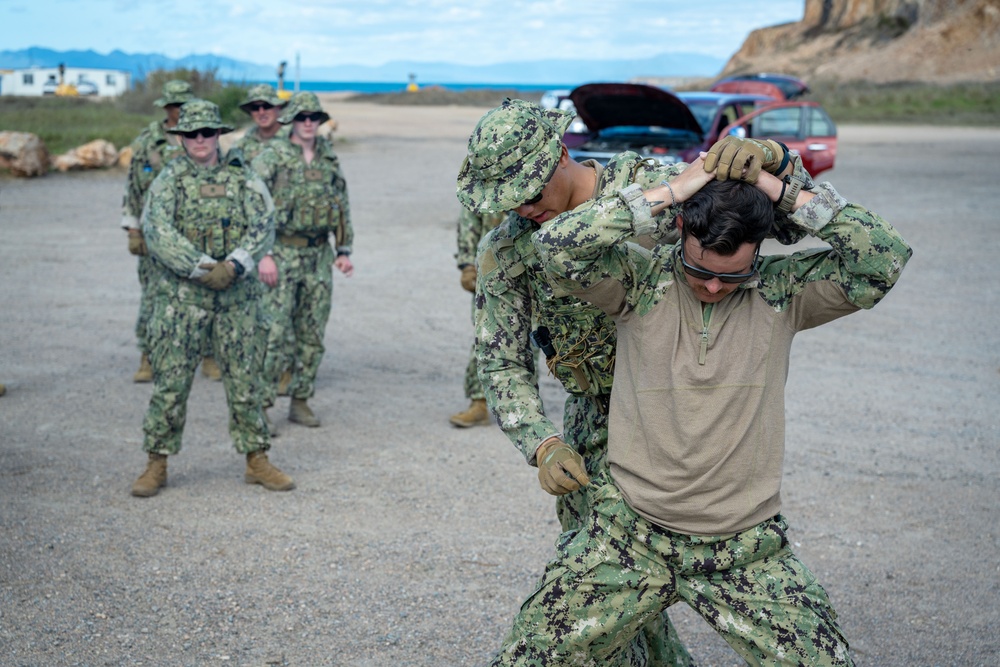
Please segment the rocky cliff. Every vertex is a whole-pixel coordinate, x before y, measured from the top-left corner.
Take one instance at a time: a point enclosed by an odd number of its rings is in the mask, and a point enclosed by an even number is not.
[[[881,83],[900,81],[920,81],[938,83],[1000,80],[1000,0],[806,0],[803,20],[753,31],[724,68],[723,75],[748,72],[771,71],[797,75],[809,80],[866,80]]]

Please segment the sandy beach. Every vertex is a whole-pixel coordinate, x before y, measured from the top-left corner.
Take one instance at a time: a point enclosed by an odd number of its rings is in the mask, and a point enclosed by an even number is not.
[[[279,399],[271,459],[298,481],[295,491],[277,494],[243,482],[243,461],[229,442],[223,387],[200,376],[194,381],[182,453],[170,460],[169,485],[154,499],[132,498],[128,488],[144,466],[141,423],[152,387],[131,382],[139,359],[132,330],[139,296],[134,262],[119,226],[124,170],[53,174],[29,181],[0,175],[0,376],[8,389],[0,401],[0,664],[18,667],[96,665],[458,666],[487,664],[553,550],[558,531],[552,499],[540,490],[534,472],[495,426],[455,430],[446,418],[465,406],[461,381],[472,335],[469,294],[461,290],[455,262],[455,178],[470,131],[486,108],[382,106],[326,95],[323,104],[338,122],[335,143],[349,187],[355,231],[355,277],[335,276],[333,307],[313,408],[324,424],[311,430],[287,422],[288,398]],[[837,169],[820,177],[894,223],[915,250],[900,283],[878,307],[798,336],[787,386],[787,441],[782,500],[795,550],[828,590],[859,666],[991,666],[1000,663],[1000,535],[994,522],[1000,509],[1000,291],[992,282],[1000,236],[993,162],[1000,151],[1000,129],[842,126]],[[740,659],[693,610],[675,605],[670,613],[699,665],[740,665]],[[548,376],[541,384],[549,413],[561,416],[562,389]]]

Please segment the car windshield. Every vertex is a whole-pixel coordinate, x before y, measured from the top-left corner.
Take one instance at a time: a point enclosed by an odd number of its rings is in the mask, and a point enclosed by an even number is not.
[[[710,132],[719,105],[715,101],[707,100],[702,101],[689,99],[684,99],[685,103],[692,113],[702,129],[706,133]]]

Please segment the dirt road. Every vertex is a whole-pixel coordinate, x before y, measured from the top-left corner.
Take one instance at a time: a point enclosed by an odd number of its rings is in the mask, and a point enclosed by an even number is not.
[[[0,375],[9,392],[0,401],[0,654],[3,665],[273,665],[430,666],[486,664],[549,555],[558,530],[551,499],[538,489],[535,475],[496,428],[451,429],[446,417],[464,406],[462,375],[471,338],[469,303],[454,266],[455,176],[469,132],[484,109],[374,106],[327,100],[354,209],[356,276],[335,278],[334,304],[314,407],[324,426],[310,430],[288,424],[282,398],[272,459],[299,482],[296,491],[279,495],[242,483],[243,462],[228,442],[222,385],[196,378],[182,453],[171,459],[169,486],[155,499],[133,499],[128,487],[144,466],[140,428],[151,387],[130,382],[138,361],[132,331],[138,296],[135,263],[117,226],[124,171],[53,175],[29,181],[0,177]],[[821,177],[895,223],[916,251],[898,286],[879,307],[799,336],[789,379],[784,504],[796,550],[829,590],[859,665],[994,665],[1000,662],[1000,540],[995,522],[1000,508],[1000,310],[996,263],[1000,239],[994,160],[1000,152],[1000,130],[842,127],[838,169]],[[670,612],[700,665],[739,665],[737,657],[694,612],[677,606]],[[561,389],[547,378],[542,389],[553,414],[560,414]]]

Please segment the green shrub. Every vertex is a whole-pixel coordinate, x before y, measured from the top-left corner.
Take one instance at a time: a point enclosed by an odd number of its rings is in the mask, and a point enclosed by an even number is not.
[[[169,71],[159,70],[150,73],[124,94],[115,99],[101,99],[46,96],[40,97],[0,96],[0,130],[32,132],[41,138],[52,155],[57,155],[96,139],[109,140],[118,150],[128,145],[150,122],[164,119],[164,112],[153,104],[161,95],[163,85],[167,80],[179,79],[189,81],[196,95],[212,101],[218,105],[224,121],[237,128],[248,123],[248,118],[238,107],[245,94],[246,86],[218,81],[214,70],[177,69]]]
[[[160,115],[150,113],[142,114],[128,112],[118,107],[114,101],[56,97],[22,97],[0,96],[0,116],[3,130],[30,132],[40,137],[52,155],[64,153],[73,148],[97,139],[109,140],[118,149],[130,144],[141,129]]]

